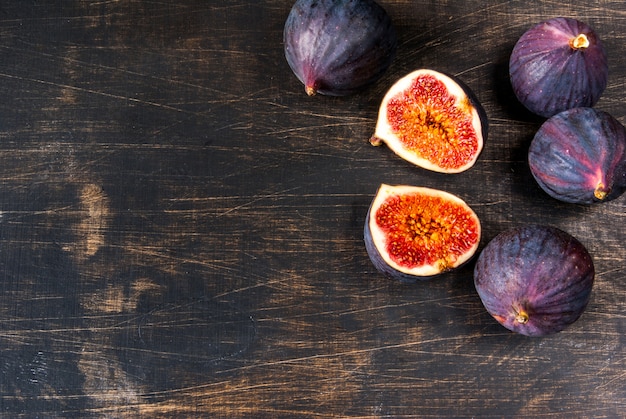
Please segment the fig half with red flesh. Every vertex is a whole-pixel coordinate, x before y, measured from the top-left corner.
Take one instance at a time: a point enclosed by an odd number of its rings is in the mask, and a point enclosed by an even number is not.
[[[501,324],[509,330],[528,336],[543,336],[559,332],[576,321],[583,313],[589,301],[594,279],[594,267],[592,258],[581,242],[566,232],[552,226],[536,225],[527,225],[502,232],[489,242],[479,255],[474,268],[474,279],[475,287],[487,311]]]
[[[616,119],[606,112],[592,108],[574,108],[562,112],[546,120],[535,135],[529,148],[528,160],[532,175],[543,190],[552,197],[564,202],[582,204],[590,204],[610,201],[619,197],[626,191],[626,128]]]
[[[443,173],[458,173],[466,170],[473,166],[481,151],[487,135],[487,118],[484,110],[471,90],[458,79],[433,70],[421,69],[408,74],[399,80],[388,90],[381,103],[374,135],[370,138],[370,143],[376,146],[385,144],[400,157],[422,168]]]
[[[481,226],[477,215],[462,199],[448,192],[430,188],[404,185],[392,186],[383,183],[379,188],[370,206],[366,219],[364,231],[364,239],[367,252],[377,270],[389,277],[405,282],[414,282],[419,279],[425,279],[457,268],[469,260],[477,250],[481,235]]]

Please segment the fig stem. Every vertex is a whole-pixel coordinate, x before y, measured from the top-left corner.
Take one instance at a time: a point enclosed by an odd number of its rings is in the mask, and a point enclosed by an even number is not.
[[[588,47],[590,43],[587,36],[584,34],[580,34],[570,40],[569,44],[571,48],[575,50],[584,49]]]
[[[610,189],[605,186],[601,181],[596,187],[594,191],[594,196],[599,200],[604,200],[609,193],[610,193]]]
[[[376,146],[380,146],[382,145],[384,141],[380,138],[376,136],[372,136],[369,141],[371,145]]]
[[[527,313],[525,311],[521,310],[516,314],[515,320],[520,324],[525,324],[529,321],[529,317]]]
[[[317,94],[316,90],[314,86],[306,86],[305,89],[305,91],[308,96],[313,96]]]

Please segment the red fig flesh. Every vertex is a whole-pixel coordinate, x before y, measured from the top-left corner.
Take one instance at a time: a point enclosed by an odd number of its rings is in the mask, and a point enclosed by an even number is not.
[[[468,169],[474,165],[482,149],[487,133],[487,120],[485,112],[470,90],[458,80],[433,70],[422,69],[413,72],[400,79],[389,89],[380,106],[375,132],[369,142],[373,145],[380,145],[384,143],[400,157],[416,165],[429,170],[445,173],[458,173]]]
[[[465,202],[455,195],[435,189],[402,185],[393,187],[382,183],[369,209],[364,230],[365,243],[367,251],[375,267],[384,274],[404,282],[413,282],[420,278],[424,279],[457,268],[469,260],[477,249],[481,233],[480,223],[476,214]]]

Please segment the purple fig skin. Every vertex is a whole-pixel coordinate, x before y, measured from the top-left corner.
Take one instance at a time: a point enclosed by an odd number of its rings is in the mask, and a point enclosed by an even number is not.
[[[343,96],[355,93],[378,80],[389,67],[395,55],[397,44],[397,34],[389,16],[379,4],[372,0],[297,0],[293,6],[285,24],[283,36],[285,56],[292,71],[305,86],[305,90],[308,95],[318,94],[333,96]]]
[[[558,17],[543,22],[526,31],[518,40],[510,56],[509,67],[510,78],[514,93],[522,104],[533,113],[545,117],[550,117],[564,110],[579,107],[591,107],[596,104],[606,87],[608,79],[608,63],[605,49],[601,41],[591,27],[584,23],[571,18]]]
[[[381,273],[388,278],[394,279],[404,283],[415,283],[419,280],[426,280],[432,278],[432,276],[422,276],[420,277],[407,274],[395,269],[386,263],[374,243],[369,226],[370,220],[370,214],[369,210],[365,221],[364,236],[364,241],[367,252],[375,268]]]
[[[536,134],[531,143],[528,154],[528,160],[531,172],[539,185],[549,195],[563,202],[582,204],[590,204],[610,201],[619,197],[626,191],[626,128],[618,121],[606,112],[590,108],[576,108],[562,112],[546,120]]]
[[[492,239],[479,255],[474,270],[474,281],[476,289],[487,311],[501,324],[509,330],[532,337],[549,335],[561,331],[576,321],[583,313],[590,299],[595,273],[592,258],[583,245],[575,238],[568,233],[554,227],[539,225],[528,225],[503,232]]]

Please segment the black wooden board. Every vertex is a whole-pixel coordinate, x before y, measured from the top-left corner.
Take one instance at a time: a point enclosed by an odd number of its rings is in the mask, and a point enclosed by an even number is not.
[[[4,417],[209,417],[213,418],[446,417],[619,417],[625,414],[625,198],[594,206],[565,204],[548,197],[535,183],[526,164],[527,146],[543,120],[526,112],[515,99],[508,82],[508,57],[517,38],[532,25],[553,16],[571,16],[589,23],[605,42],[610,62],[609,86],[596,106],[626,124],[624,36],[626,32],[626,7],[622,1],[578,2],[485,0],[469,2],[380,0],[397,26],[400,42],[397,57],[383,79],[369,89],[348,98],[307,97],[283,56],[282,31],[291,1],[59,1],[9,0],[0,2],[0,415]],[[363,225],[369,202],[381,183],[429,186],[458,194],[476,210],[484,227],[481,248],[501,230],[534,222],[555,225],[578,237],[593,255],[597,274],[591,302],[579,321],[558,335],[535,339],[513,334],[496,323],[484,310],[472,283],[472,264],[433,280],[408,286],[383,277],[372,267],[363,244]],[[475,91],[490,119],[489,137],[475,167],[453,176],[428,172],[402,161],[388,149],[369,146],[380,100],[393,81],[416,68],[432,68],[458,76]]]

